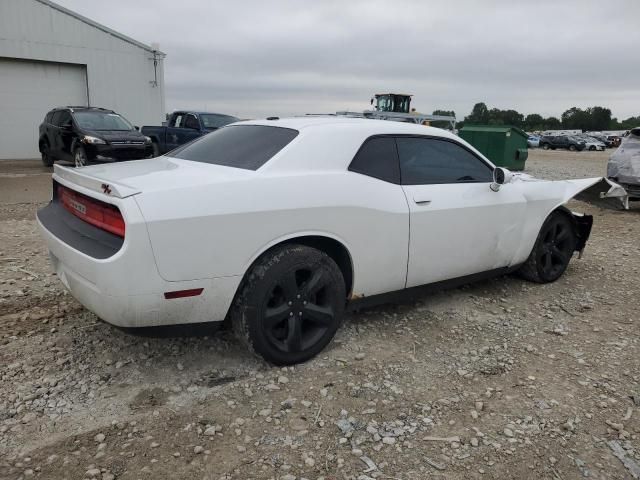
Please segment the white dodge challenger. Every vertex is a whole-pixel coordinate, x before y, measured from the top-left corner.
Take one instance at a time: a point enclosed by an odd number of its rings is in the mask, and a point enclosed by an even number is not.
[[[57,276],[76,299],[105,321],[125,328],[229,320],[239,338],[264,359],[275,364],[292,364],[312,358],[330,342],[339,326],[347,303],[424,285],[464,282],[484,275],[518,271],[524,278],[537,282],[553,282],[563,274],[574,252],[583,250],[591,229],[592,217],[573,214],[561,205],[602,179],[539,181],[498,168],[467,143],[444,130],[406,123],[335,117],[304,117],[241,122],[227,126],[156,159],[74,168],[55,165],[52,201],[36,214]]]

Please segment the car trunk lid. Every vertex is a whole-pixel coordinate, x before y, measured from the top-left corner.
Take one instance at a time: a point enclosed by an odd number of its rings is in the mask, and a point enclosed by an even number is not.
[[[212,184],[245,178],[255,175],[254,171],[158,156],[157,158],[76,168],[66,167],[55,164],[54,169],[54,175],[73,184],[79,185],[87,189],[118,198],[124,198],[141,193],[208,184]]]

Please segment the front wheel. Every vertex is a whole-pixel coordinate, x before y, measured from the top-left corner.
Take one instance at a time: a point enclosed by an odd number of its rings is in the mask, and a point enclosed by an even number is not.
[[[539,283],[547,283],[555,281],[564,273],[575,250],[577,239],[573,223],[566,213],[555,211],[545,220],[529,257],[518,272],[525,279]]]
[[[89,164],[85,149],[80,146],[75,149],[74,154],[74,161],[75,167],[83,167],[88,165]]]
[[[346,301],[345,283],[341,271],[333,260],[325,253],[313,248],[293,244],[277,247],[268,253],[254,265],[243,282],[230,312],[230,319],[236,336],[252,351],[270,363],[278,365],[288,365],[303,362],[315,356],[330,343],[341,323]]]
[[[546,143],[542,145],[543,150],[549,150],[550,147],[548,143],[547,145]]]
[[[157,142],[153,141],[155,142],[152,142],[152,149],[153,151],[152,156],[153,158],[157,157],[161,155],[160,150],[160,148]]]
[[[577,151],[575,150],[577,149],[575,145],[570,145],[569,148],[569,150],[573,152],[573,151]]]

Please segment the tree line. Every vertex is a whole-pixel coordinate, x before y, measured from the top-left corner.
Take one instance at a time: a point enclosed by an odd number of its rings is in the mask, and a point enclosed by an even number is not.
[[[584,109],[573,107],[567,110],[558,118],[553,116],[545,117],[536,113],[525,115],[514,110],[503,110],[496,108],[489,109],[485,103],[481,102],[475,104],[470,114],[462,121],[457,123],[457,127],[461,128],[465,125],[512,125],[527,131],[533,131],[556,130],[561,129],[591,131],[614,130],[625,130],[640,126],[640,115],[619,121],[616,117],[612,117],[611,109],[598,106],[591,107]],[[455,115],[455,111],[439,110],[434,110],[433,115]],[[447,128],[447,122],[431,122],[434,127]]]

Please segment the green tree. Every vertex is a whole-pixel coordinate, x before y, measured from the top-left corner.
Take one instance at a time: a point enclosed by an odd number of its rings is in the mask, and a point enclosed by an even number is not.
[[[487,124],[489,121],[489,112],[487,107],[484,102],[480,102],[475,104],[470,115],[464,118],[464,124]]]
[[[525,117],[524,124],[524,129],[531,130],[535,131],[544,129],[544,119],[541,115],[537,114],[530,114]]]

